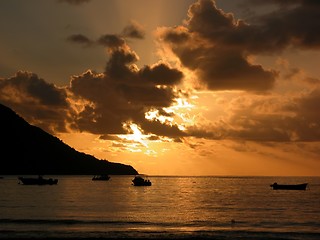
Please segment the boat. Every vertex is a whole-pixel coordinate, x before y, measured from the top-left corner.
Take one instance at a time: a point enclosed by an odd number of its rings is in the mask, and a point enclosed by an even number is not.
[[[110,178],[110,176],[103,174],[105,175],[96,175],[91,179],[94,181],[108,181]]]
[[[152,184],[150,180],[148,179],[144,179],[142,176],[138,175],[140,176],[135,176],[135,177],[132,181],[133,185],[136,186],[151,186]]]
[[[307,188],[308,183],[296,184],[277,184],[276,182],[274,183],[269,186],[273,188],[273,190],[306,190],[306,186]]]
[[[37,178],[25,177],[18,177],[19,181],[19,184],[30,185],[54,185],[58,183],[58,179],[51,179],[53,178],[45,179],[40,174]]]

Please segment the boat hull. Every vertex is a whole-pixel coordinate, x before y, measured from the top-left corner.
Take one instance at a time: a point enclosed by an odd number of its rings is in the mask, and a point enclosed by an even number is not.
[[[146,182],[142,183],[133,183],[134,186],[151,186],[152,185],[151,182]]]
[[[22,184],[27,185],[54,185],[58,183],[58,179],[54,179],[50,178],[49,179],[37,178],[31,178],[19,177],[18,179],[20,180]]]
[[[273,183],[275,184],[270,185],[273,189],[274,190],[306,190],[306,188],[308,184],[308,183],[299,184],[291,185],[287,185],[279,184]]]
[[[136,176],[132,181],[133,185],[136,186],[151,186],[152,184],[150,180],[142,178],[141,176]]]

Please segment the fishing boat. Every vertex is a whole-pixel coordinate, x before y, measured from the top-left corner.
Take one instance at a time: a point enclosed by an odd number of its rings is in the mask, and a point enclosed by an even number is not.
[[[45,179],[40,174],[37,178],[25,177],[18,177],[19,181],[19,184],[30,185],[53,185],[58,183],[58,179],[51,179],[53,178]]]
[[[152,184],[150,180],[148,179],[144,179],[142,176],[138,175],[140,176],[135,176],[135,177],[132,181],[133,185],[136,186],[151,186]]]
[[[110,178],[110,176],[106,175],[96,175],[91,179],[94,181],[108,181]]]
[[[273,188],[273,190],[306,190],[306,186],[307,188],[308,183],[296,184],[277,184],[276,182],[274,183],[269,186]]]

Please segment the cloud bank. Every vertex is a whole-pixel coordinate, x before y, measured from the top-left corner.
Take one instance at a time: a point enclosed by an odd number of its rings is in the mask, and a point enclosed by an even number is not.
[[[183,80],[183,73],[164,63],[159,63],[139,69],[135,64],[138,59],[137,54],[128,46],[123,38],[116,35],[107,34],[100,37],[97,42],[107,49],[109,59],[106,65],[104,73],[96,73],[90,70],[78,75],[71,76],[70,86],[62,88],[47,83],[35,74],[27,72],[18,72],[15,76],[5,79],[0,79],[1,100],[4,104],[12,107],[27,118],[30,122],[41,123],[42,127],[48,131],[65,131],[69,129],[89,132],[102,135],[111,134],[125,134],[129,132],[124,127],[124,123],[133,122],[139,125],[146,133],[168,136],[180,136],[184,134],[176,125],[147,120],[144,114],[150,110],[158,110],[164,113],[163,108],[171,106],[179,95],[174,88]],[[78,35],[71,38],[73,42],[84,44],[91,42],[84,35]],[[46,121],[51,117],[53,121]],[[42,113],[35,114],[36,110]],[[58,129],[57,123],[61,124]]]
[[[99,46],[106,49],[108,59],[103,72],[99,73],[89,70],[71,77],[69,85],[62,88],[48,83],[33,73],[21,71],[14,76],[0,79],[0,102],[11,107],[28,120],[51,132],[84,131],[100,135],[107,139],[109,134],[126,134],[129,130],[123,126],[129,123],[135,123],[147,134],[151,134],[153,139],[159,139],[156,135],[169,137],[180,143],[182,137],[192,137],[219,140],[224,139],[243,140],[265,142],[320,141],[320,115],[318,109],[320,98],[320,81],[316,78],[307,78],[308,82],[299,81],[299,89],[293,93],[289,91],[283,93],[274,91],[284,79],[282,69],[270,69],[253,61],[251,57],[259,55],[278,56],[288,49],[309,50],[318,50],[320,45],[319,29],[319,5],[317,1],[271,1],[247,0],[243,2],[243,7],[265,4],[273,5],[272,12],[262,14],[253,14],[246,20],[238,19],[231,13],[227,13],[217,7],[214,1],[200,0],[190,6],[186,20],[179,26],[157,28],[157,40],[165,53],[175,58],[139,68],[136,64],[140,57],[128,46],[126,38],[143,39],[146,33],[141,25],[133,21],[122,30],[121,34],[105,34],[94,40],[80,33],[68,36],[66,41],[85,47]],[[183,87],[188,80],[188,72],[193,74],[202,87],[192,86],[199,91],[219,92],[224,99],[223,91],[232,91],[233,97],[217,103],[224,113],[218,120],[208,119],[187,125],[182,129],[177,123],[166,119],[178,117],[178,113],[166,110],[176,103],[181,96],[191,97]],[[287,81],[298,84],[292,80],[299,70],[287,74]],[[146,112],[157,112],[158,118],[146,119]],[[74,4],[80,4],[88,1],[59,1]],[[172,67],[173,60],[179,63]],[[212,103],[219,100],[213,98]]]

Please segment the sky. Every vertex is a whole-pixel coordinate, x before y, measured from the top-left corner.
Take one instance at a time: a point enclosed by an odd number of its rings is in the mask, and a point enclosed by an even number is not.
[[[0,103],[11,108],[30,123],[43,129],[77,150],[105,160],[132,165],[138,172],[151,175],[296,176],[320,176],[320,67],[320,2],[316,0],[215,0],[134,0],[27,0],[1,0],[0,5]]]

